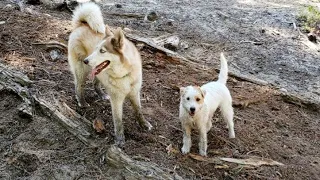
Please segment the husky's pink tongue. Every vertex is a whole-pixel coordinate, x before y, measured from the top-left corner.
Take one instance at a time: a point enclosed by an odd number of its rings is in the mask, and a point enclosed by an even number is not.
[[[93,80],[97,72],[97,69],[95,68],[92,69],[89,79],[90,77],[90,80]]]

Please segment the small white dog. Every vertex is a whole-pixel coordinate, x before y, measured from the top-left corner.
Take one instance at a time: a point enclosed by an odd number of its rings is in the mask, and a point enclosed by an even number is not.
[[[210,82],[206,84],[201,87],[196,86],[180,87],[180,93],[181,97],[180,106],[179,118],[181,122],[183,130],[183,146],[181,150],[183,154],[189,153],[191,146],[191,129],[195,128],[199,130],[199,134],[200,138],[199,143],[199,152],[201,156],[206,156],[207,148],[207,132],[211,129],[212,125],[211,121],[215,111],[219,106],[226,122],[229,132],[229,138],[235,138],[233,118],[232,98],[228,89],[226,86],[228,75],[228,71],[227,62],[222,52],[221,54],[220,60],[221,62],[221,66],[219,76],[217,82]]]

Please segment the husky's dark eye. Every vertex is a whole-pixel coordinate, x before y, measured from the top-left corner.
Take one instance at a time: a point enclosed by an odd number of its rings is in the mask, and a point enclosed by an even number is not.
[[[107,50],[101,49],[100,48],[100,53],[105,53],[106,51]]]
[[[198,103],[201,99],[200,98],[196,98],[196,100]]]
[[[186,98],[189,102],[190,98],[189,97]]]

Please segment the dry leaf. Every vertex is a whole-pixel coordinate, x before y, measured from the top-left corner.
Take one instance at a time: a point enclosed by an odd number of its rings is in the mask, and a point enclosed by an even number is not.
[[[222,160],[228,162],[240,164],[256,166],[267,165],[273,166],[275,165],[280,166],[285,165],[281,163],[270,159],[259,157],[250,157],[252,158],[244,159],[227,158],[219,158]]]
[[[219,169],[228,169],[230,167],[228,165],[224,164],[222,165],[215,165],[214,168]]]
[[[105,131],[105,129],[103,121],[99,119],[97,119],[93,121],[93,128],[99,133],[103,133],[101,132]]]
[[[179,151],[173,148],[172,145],[173,144],[171,144],[167,146],[166,149],[168,154],[174,154],[179,153]]]

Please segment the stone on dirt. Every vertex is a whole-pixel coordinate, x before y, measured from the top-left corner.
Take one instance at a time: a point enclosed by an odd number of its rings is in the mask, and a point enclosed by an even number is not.
[[[177,51],[179,46],[180,38],[177,36],[172,36],[168,37],[164,43],[164,47],[168,49],[173,51]]]

